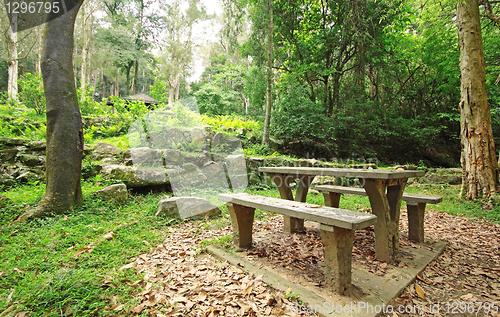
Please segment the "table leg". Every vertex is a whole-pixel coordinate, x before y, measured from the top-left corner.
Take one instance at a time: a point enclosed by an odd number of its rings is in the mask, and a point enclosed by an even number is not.
[[[377,222],[374,227],[375,237],[375,253],[377,259],[390,263],[399,256],[399,224],[401,200],[407,179],[388,180],[374,179],[365,179],[364,186],[370,201],[372,211],[377,217]]]
[[[315,176],[310,176],[302,175],[298,176],[286,174],[280,174],[268,173],[269,175],[277,186],[280,193],[281,199],[294,200],[293,194],[291,190],[290,183],[297,177],[299,180],[299,182],[296,194],[295,201],[305,202],[310,184],[311,184]],[[304,221],[305,220],[287,216],[284,216],[284,232],[289,233],[300,232],[304,230]]]
[[[298,186],[295,197],[295,201],[302,202],[306,202],[307,195],[310,185],[312,182],[315,176],[301,175],[298,179]],[[294,232],[303,232],[304,230],[304,219],[302,219],[294,218],[295,225],[293,231]]]
[[[290,187],[290,183],[295,179],[291,176],[286,174],[274,174],[268,173],[268,174],[276,185],[277,185],[281,199],[294,200],[293,194]],[[293,233],[296,226],[296,218],[291,217],[287,216],[284,216],[284,233]]]

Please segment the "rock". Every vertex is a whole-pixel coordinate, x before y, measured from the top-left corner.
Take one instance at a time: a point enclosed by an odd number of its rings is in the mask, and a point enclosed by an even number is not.
[[[231,187],[235,190],[242,191],[248,186],[248,179],[246,163],[245,156],[243,155],[234,155],[226,157],[225,161],[228,173],[229,178],[231,183]]]
[[[310,194],[314,195],[318,195],[321,193],[318,191],[313,189],[309,189],[308,192]]]
[[[0,144],[7,145],[24,145],[28,143],[29,141],[29,140],[17,138],[13,138],[4,137],[0,138]]]
[[[417,170],[418,168],[417,166],[411,165],[398,165],[394,167],[391,169],[398,170],[396,169],[411,170]]]
[[[208,161],[201,169],[202,173],[204,174],[206,178],[206,182],[212,186],[217,187],[223,187],[229,189],[227,182],[226,175],[224,171],[223,166],[213,161]]]
[[[36,166],[43,165],[45,160],[44,157],[37,156],[28,154],[22,154],[18,156],[18,160],[20,160],[24,165],[34,167],[32,166]]]
[[[7,186],[12,186],[14,183],[15,182],[14,178],[10,175],[6,173],[0,173],[0,185]]]
[[[16,177],[17,180],[22,182],[23,183],[34,183],[42,180],[42,177],[32,171],[31,171],[23,168],[19,170],[20,175]]]
[[[166,161],[177,163],[175,162],[180,162],[183,156],[182,155],[181,151],[177,149],[168,149],[164,151],[164,156]]]
[[[462,178],[458,176],[454,175],[442,175],[429,173],[424,176],[424,182],[431,183],[447,183],[452,185],[456,185],[461,184],[462,180]]]
[[[302,167],[312,167],[315,162],[311,162],[310,160],[305,159],[301,159],[297,161],[297,166]]]
[[[0,194],[0,207],[2,207],[8,205],[12,203],[12,200],[9,198],[5,196]]]
[[[46,150],[46,142],[44,141],[32,141],[27,144],[27,148],[33,151],[42,151]]]
[[[157,185],[163,185],[169,183],[169,179],[167,172],[172,170],[138,168],[127,166],[112,164],[102,165],[102,168],[100,174],[106,178],[123,182],[128,187],[141,187]],[[179,172],[174,170],[175,174]]]
[[[188,131],[191,135],[192,142],[201,149],[204,150],[208,150],[208,139],[206,134],[203,130],[196,128],[194,128]]]
[[[18,151],[16,148],[11,148],[13,149],[8,149],[0,150],[0,162],[8,162],[12,163],[15,162],[15,161]]]
[[[128,195],[127,186],[124,184],[114,184],[96,192],[99,195],[105,200],[111,202],[115,204],[126,204],[128,199]]]
[[[131,165],[142,166],[159,167],[163,167],[163,159],[160,151],[156,150],[146,147],[140,147],[136,148],[127,149],[124,153],[124,162],[131,161]]]
[[[221,214],[221,210],[216,206],[206,199],[194,197],[174,197],[162,200],[158,204],[158,208],[156,216],[163,215],[171,217],[175,217],[179,216],[183,219],[187,218],[192,217],[199,219],[203,219],[206,215],[213,216],[217,216]]]
[[[191,163],[199,167],[203,167],[208,161],[211,161],[209,153],[207,151],[208,155],[199,153],[183,153],[183,163]]]
[[[240,140],[230,135],[219,132],[217,132],[212,139],[211,148],[212,152],[216,152],[231,153],[236,154],[235,151],[242,151],[242,145]]]
[[[118,155],[122,152],[122,149],[116,146],[110,144],[104,143],[98,143],[94,146],[92,154],[92,159],[97,161],[102,160],[106,158],[112,160],[116,160]]]

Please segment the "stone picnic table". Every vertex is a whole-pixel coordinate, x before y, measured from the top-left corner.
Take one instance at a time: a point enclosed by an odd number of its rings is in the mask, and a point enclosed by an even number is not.
[[[365,190],[369,199],[373,214],[377,215],[377,222],[374,226],[375,238],[375,255],[378,260],[391,263],[396,259],[399,253],[399,228],[400,210],[402,197],[408,178],[413,177],[421,177],[425,175],[425,171],[409,170],[391,170],[369,169],[335,168],[303,167],[260,167],[258,171],[267,173],[277,186],[282,199],[305,202],[310,185],[316,176],[326,176],[355,178],[359,179]],[[284,216],[284,232],[290,233],[303,231],[305,220]],[[297,191],[294,199],[290,184],[298,179]]]

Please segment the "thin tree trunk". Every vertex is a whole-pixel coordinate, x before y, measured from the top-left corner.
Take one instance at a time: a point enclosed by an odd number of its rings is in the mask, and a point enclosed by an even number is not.
[[[41,62],[43,46],[43,26],[37,26],[36,29],[36,34],[39,42],[38,43],[36,53],[37,59],[35,67],[37,73],[41,74]]]
[[[17,40],[17,14],[13,13],[12,15],[10,33],[10,38],[9,36],[10,43],[8,43],[9,50],[8,73],[8,90],[7,88],[8,97],[12,99],[17,99],[18,89],[18,70],[19,64],[18,59]]]
[[[118,67],[117,72],[115,79],[114,95],[118,97],[120,96],[120,92],[119,77],[119,69]]]
[[[81,71],[81,81],[80,85],[81,89],[81,100],[85,99],[85,93],[87,88],[88,70],[88,58],[91,38],[92,28],[92,24],[91,17],[92,13],[87,14],[86,5],[82,5],[82,16],[83,20],[82,27],[82,49],[81,56],[82,60]]]
[[[377,98],[378,92],[378,79],[374,69],[373,65],[370,65],[369,68],[370,89],[370,98],[371,100],[375,100]]]
[[[482,197],[487,198],[496,193],[498,182],[498,171],[491,122],[490,107],[487,98],[485,79],[485,69],[479,12],[479,0],[457,0],[458,39],[460,51],[461,90],[461,100],[459,106],[461,117],[461,145],[462,149],[461,158],[463,176],[461,194],[467,200],[473,200]]]
[[[47,23],[45,28],[44,47],[42,58],[42,71],[46,101],[47,131],[46,184],[46,192],[39,204],[36,215],[41,216],[49,212],[60,213],[73,210],[74,204],[82,202],[82,193],[80,180],[83,151],[83,137],[82,120],[77,97],[73,68],[74,26],[76,17],[83,0],[80,0],[71,11]]]
[[[273,0],[268,0],[268,10],[269,14],[268,29],[268,35],[267,33],[268,41],[268,48],[267,52],[268,56],[267,61],[267,68],[266,99],[265,118],[264,122],[263,141],[262,140],[263,145],[269,144],[270,134],[270,125],[272,105],[272,85],[273,75],[272,71],[273,57],[273,50],[272,52],[273,44]]]
[[[132,87],[132,94],[136,94],[137,90],[138,74],[139,61],[136,58],[134,66],[134,77]]]

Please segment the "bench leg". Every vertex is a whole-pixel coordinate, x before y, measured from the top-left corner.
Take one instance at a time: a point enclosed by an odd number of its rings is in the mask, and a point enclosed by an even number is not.
[[[254,215],[255,208],[248,207],[231,203],[226,203],[230,214],[233,230],[233,240],[234,244],[241,248],[250,248],[252,245],[252,231],[253,227]]]
[[[408,215],[408,219],[409,239],[414,242],[423,243],[424,241],[424,218],[426,203],[420,203],[416,204],[407,204]]]
[[[340,193],[327,192],[323,192],[324,199],[325,205],[326,206],[330,207],[339,208],[340,201],[341,195]]]
[[[344,294],[351,284],[352,258],[352,254],[354,234],[353,230],[336,227],[325,226],[321,225],[320,228],[320,232],[323,245],[325,269],[324,273],[326,286],[331,288],[340,295]]]

